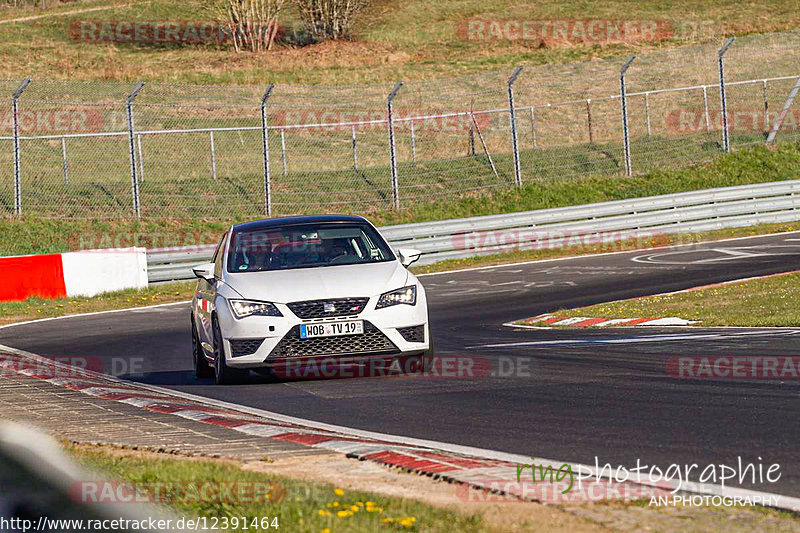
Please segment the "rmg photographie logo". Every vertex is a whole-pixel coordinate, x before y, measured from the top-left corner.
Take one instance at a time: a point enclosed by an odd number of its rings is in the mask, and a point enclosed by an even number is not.
[[[721,130],[723,126],[723,114],[719,110],[706,113],[703,108],[695,109],[676,109],[670,112],[666,118],[667,129],[672,133],[701,133],[710,130]],[[763,109],[745,109],[729,110],[726,115],[729,132],[753,133],[751,132],[761,133],[765,131],[769,131],[776,122],[781,112],[776,111],[767,111]],[[800,109],[790,109],[785,115],[781,125],[781,131],[788,132],[795,132],[800,130]]]
[[[673,24],[667,20],[630,20],[596,19],[488,19],[474,18],[460,21],[456,28],[456,34],[462,41],[477,42],[494,42],[499,41],[520,42],[567,43],[574,44],[633,43],[658,42],[670,39],[674,32]]]
[[[68,34],[70,39],[77,42],[92,43],[125,43],[158,44],[178,43],[183,44],[204,44],[233,42],[235,36],[246,36],[259,35],[266,38],[273,34],[273,39],[280,39],[285,33],[285,28],[279,23],[268,21],[241,24],[235,26],[227,22],[190,20],[171,20],[151,21],[129,20],[76,20],[69,23]]]

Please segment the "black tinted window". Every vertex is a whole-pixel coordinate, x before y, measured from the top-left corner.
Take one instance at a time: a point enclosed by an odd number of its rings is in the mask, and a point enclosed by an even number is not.
[[[320,224],[308,224],[254,231],[241,231],[233,233],[228,256],[228,271],[232,273],[318,267],[390,261],[396,259],[387,244],[371,226],[360,224],[322,223]]]

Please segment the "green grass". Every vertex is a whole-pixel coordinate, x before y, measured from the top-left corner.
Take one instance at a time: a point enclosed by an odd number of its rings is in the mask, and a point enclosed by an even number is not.
[[[738,151],[706,163],[682,170],[658,170],[631,178],[603,175],[559,177],[555,168],[548,177],[545,173],[524,175],[525,186],[519,189],[506,185],[480,189],[456,199],[437,198],[435,187],[422,188],[419,194],[426,193],[429,198],[410,201],[401,210],[392,210],[387,204],[370,210],[357,203],[338,205],[339,209],[309,208],[308,212],[338,212],[364,214],[379,226],[568,206],[720,187],[794,179],[800,159],[800,144],[785,143],[771,149],[760,146]],[[93,248],[125,247],[135,245],[154,247],[213,243],[228,224],[263,217],[258,214],[245,212],[238,214],[214,214],[214,208],[220,201],[211,196],[195,200],[199,204],[185,213],[178,209],[170,211],[172,218],[137,221],[128,219],[108,220],[75,220],[68,223],[55,220],[40,219],[28,212],[23,220],[0,219],[0,231],[5,236],[0,245],[0,255],[16,255]],[[99,217],[105,213],[99,208],[94,208],[89,216]],[[504,169],[509,162],[497,161],[498,168]],[[146,180],[143,190],[156,185]],[[459,172],[443,166],[442,171]]]
[[[0,324],[4,324],[28,320],[115,309],[137,307],[190,300],[194,292],[194,283],[188,282],[173,283],[154,285],[140,291],[133,289],[106,293],[92,297],[74,297],[58,299],[48,299],[35,297],[19,302],[0,302]]]
[[[800,310],[796,304],[800,299],[800,273],[782,275],[726,284],[692,291],[619,301],[574,309],[556,311],[555,315],[567,317],[598,317],[621,318],[658,317],[677,317],[697,322],[696,326],[786,327],[800,327]]]
[[[105,471],[112,480],[123,480],[139,484],[143,489],[149,483],[189,483],[199,486],[206,484],[238,482],[246,488],[248,483],[271,484],[276,499],[265,502],[204,502],[184,501],[173,504],[173,509],[181,516],[215,518],[246,518],[248,524],[263,517],[278,518],[279,530],[317,533],[327,528],[332,531],[370,532],[403,530],[440,532],[459,531],[490,531],[478,514],[465,514],[444,510],[412,500],[359,491],[344,491],[328,484],[304,481],[244,470],[238,464],[230,462],[163,458],[107,453],[100,448],[70,447],[70,451],[76,459],[87,466]],[[344,511],[345,516],[337,516]]]
[[[53,13],[119,3],[122,7],[92,13],[53,17],[3,26],[0,48],[0,77],[16,78],[30,74],[43,78],[77,79],[160,80],[202,83],[240,83],[263,84],[265,80],[301,84],[381,82],[398,79],[423,79],[507,68],[517,63],[540,64],[565,63],[620,56],[712,40],[719,41],[726,35],[776,31],[797,27],[800,17],[794,1],[784,0],[756,5],[728,0],[711,3],[700,0],[673,2],[613,0],[602,4],[559,0],[547,3],[519,2],[504,0],[488,3],[478,0],[430,2],[423,0],[373,2],[360,19],[354,41],[324,44],[298,49],[290,42],[267,54],[233,54],[229,46],[97,44],[77,43],[67,37],[67,23],[72,20],[210,20],[215,16],[209,1],[152,0],[127,4],[111,0],[83,2],[48,10]],[[468,42],[460,39],[454,30],[459,22],[467,18],[500,19],[668,19],[676,30],[667,41],[652,44],[564,45],[544,45],[534,42]],[[29,10],[0,9],[1,19],[32,15]],[[289,8],[281,19],[291,26],[297,21],[297,15]],[[20,53],[20,44],[28,48],[27,53]]]
[[[448,260],[429,265],[411,267],[412,273],[422,274],[504,264],[629,250],[670,245],[695,243],[715,240],[800,230],[800,223],[755,226],[712,231],[703,233],[662,235],[646,240],[632,240],[578,247],[574,246],[549,249],[520,250],[469,258]],[[19,302],[0,302],[0,325],[23,321],[85,313],[186,301],[193,296],[195,284],[191,281],[153,285],[140,291],[133,289],[102,294],[92,297],[73,297],[53,300],[35,297]]]

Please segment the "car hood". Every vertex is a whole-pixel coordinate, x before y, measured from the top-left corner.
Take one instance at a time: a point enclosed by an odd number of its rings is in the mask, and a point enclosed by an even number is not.
[[[375,296],[390,290],[408,285],[409,273],[397,260],[381,263],[320,267],[245,273],[226,273],[226,283],[244,298],[248,299],[281,303],[332,298]]]

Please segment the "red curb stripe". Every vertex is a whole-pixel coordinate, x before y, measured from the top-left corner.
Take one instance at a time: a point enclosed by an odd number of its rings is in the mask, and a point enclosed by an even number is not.
[[[648,317],[650,318],[641,318],[633,319],[629,321],[616,324],[618,326],[632,326],[637,325],[654,320],[658,320],[658,318]]]
[[[335,440],[346,440],[335,436],[322,435],[316,434],[287,433],[270,437],[277,440],[312,446],[324,442]]]
[[[570,326],[577,328],[584,328],[592,326],[596,324],[604,322],[608,320],[607,318],[592,318],[576,323],[575,323]]]
[[[431,459],[445,462],[465,468],[479,468],[503,466],[514,466],[513,463],[493,460],[484,460],[460,458],[439,453],[423,451],[416,451],[415,455]]]
[[[210,417],[199,421],[208,424],[215,425],[223,427],[233,428],[248,424],[250,422],[246,420],[217,417]]]
[[[439,464],[432,461],[420,459],[400,453],[389,451],[385,451],[366,455],[362,458],[380,462],[385,464],[410,469],[421,470],[419,471],[434,473],[458,470],[457,467]]]
[[[543,324],[548,325],[565,319],[565,317],[553,317],[540,322]]]

